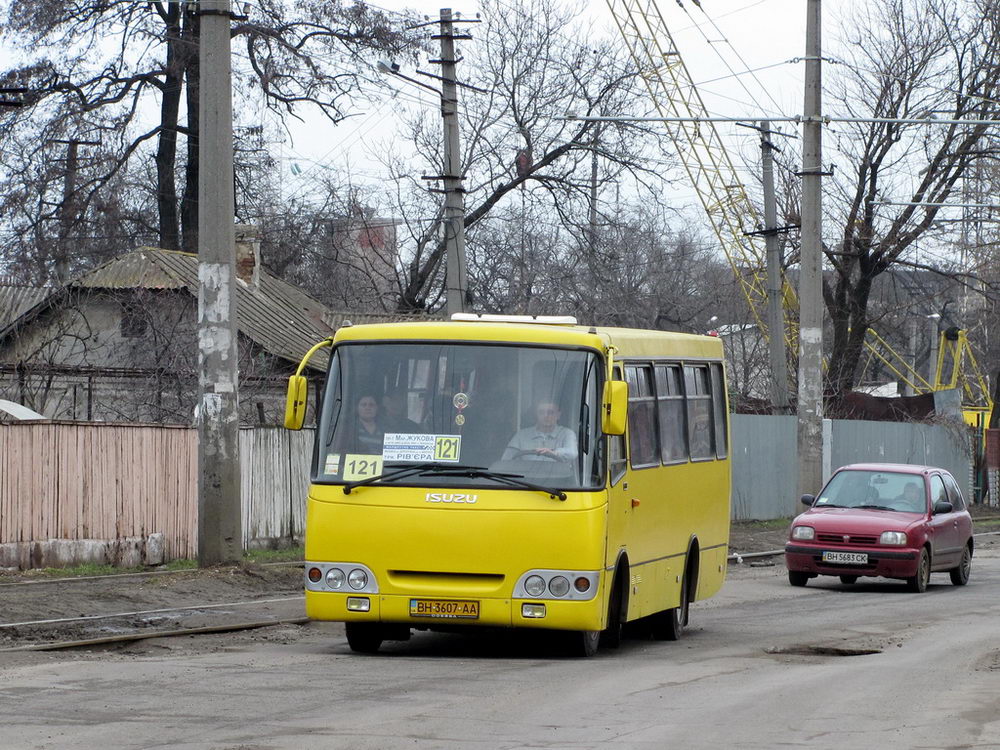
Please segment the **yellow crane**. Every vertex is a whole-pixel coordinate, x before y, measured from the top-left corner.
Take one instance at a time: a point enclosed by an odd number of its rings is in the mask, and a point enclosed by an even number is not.
[[[665,124],[684,168],[746,298],[755,321],[765,339],[770,334],[761,311],[767,306],[766,257],[760,238],[761,221],[680,54],[656,0],[606,0],[611,13],[660,117],[672,119]],[[865,342],[869,362],[876,360],[917,393],[961,387],[967,420],[974,424],[984,412],[988,417],[993,405],[986,380],[980,371],[964,331],[951,338],[941,332],[936,374],[930,383],[876,331],[868,329]],[[795,358],[797,299],[782,270],[783,332],[789,350]],[[948,376],[942,376],[949,361]]]

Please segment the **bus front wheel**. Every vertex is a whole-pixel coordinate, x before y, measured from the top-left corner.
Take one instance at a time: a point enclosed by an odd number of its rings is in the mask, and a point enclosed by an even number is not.
[[[591,657],[597,654],[600,642],[601,631],[583,631],[572,634],[577,641],[577,651],[579,656],[586,657]]]
[[[359,653],[373,654],[378,652],[384,639],[380,624],[357,622],[347,622],[345,626],[348,644],[352,651]]]

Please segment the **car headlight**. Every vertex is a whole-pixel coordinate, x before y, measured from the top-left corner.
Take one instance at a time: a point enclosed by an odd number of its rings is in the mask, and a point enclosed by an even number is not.
[[[348,576],[348,582],[351,587],[356,590],[362,589],[367,585],[368,579],[366,572],[360,569],[353,569]]]
[[[538,597],[545,593],[546,585],[545,581],[541,576],[533,575],[524,580],[524,590],[531,596]]]
[[[792,529],[791,538],[795,540],[813,540],[815,537],[815,531],[813,527],[805,526],[796,526]]]
[[[907,536],[905,532],[895,531],[884,531],[880,537],[880,544],[887,545],[905,545],[907,542]]]

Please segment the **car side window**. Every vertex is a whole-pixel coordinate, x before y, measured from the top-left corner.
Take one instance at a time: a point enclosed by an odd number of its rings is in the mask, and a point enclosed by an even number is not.
[[[950,502],[953,504],[954,510],[963,512],[966,508],[965,500],[957,483],[951,475],[943,475]]]
[[[930,477],[931,501],[932,507],[942,501],[949,501],[945,486],[941,476],[935,474]]]

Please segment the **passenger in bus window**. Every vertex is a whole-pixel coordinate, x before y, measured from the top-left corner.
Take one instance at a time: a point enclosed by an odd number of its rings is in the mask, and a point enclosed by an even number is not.
[[[384,431],[379,420],[378,409],[378,402],[372,394],[365,394],[359,398],[356,412],[357,418],[355,450],[363,454],[382,454]]]
[[[406,414],[407,398],[405,390],[401,388],[395,388],[387,391],[382,400],[383,425],[386,432],[407,433],[418,433],[422,430],[417,423],[409,419]]]
[[[572,461],[577,457],[578,451],[576,435],[568,428],[558,424],[561,413],[557,405],[550,401],[541,401],[536,404],[535,412],[536,420],[535,425],[516,432],[509,442],[503,456],[503,460],[511,460],[521,458],[528,460]]]

